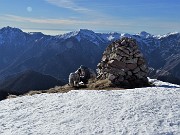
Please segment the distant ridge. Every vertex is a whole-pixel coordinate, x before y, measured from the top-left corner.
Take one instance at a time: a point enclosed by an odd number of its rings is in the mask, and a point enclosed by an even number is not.
[[[44,90],[52,88],[56,86],[60,86],[64,85],[64,83],[48,75],[44,75],[40,73],[30,70],[23,72],[14,76],[7,78],[4,82],[0,84],[0,89],[1,89],[9,93],[13,94],[17,94],[17,95],[26,93],[31,90]]]

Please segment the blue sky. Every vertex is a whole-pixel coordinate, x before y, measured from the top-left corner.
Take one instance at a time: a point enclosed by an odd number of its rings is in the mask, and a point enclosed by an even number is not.
[[[153,34],[165,34],[169,32],[180,32],[180,0],[115,0],[0,0],[0,28],[7,26],[16,27],[23,29],[22,30],[27,32],[32,31],[40,31],[46,34],[52,34],[52,35],[64,33],[70,31],[75,31],[81,29],[90,29],[97,32],[115,32],[138,33],[142,31],[146,31]]]

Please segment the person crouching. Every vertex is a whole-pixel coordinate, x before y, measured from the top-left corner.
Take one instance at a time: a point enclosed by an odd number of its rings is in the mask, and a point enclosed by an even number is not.
[[[96,73],[91,69],[85,66],[81,65],[79,69],[78,69],[80,72],[80,81],[81,81],[85,84],[87,84],[89,79],[95,79],[96,77]]]

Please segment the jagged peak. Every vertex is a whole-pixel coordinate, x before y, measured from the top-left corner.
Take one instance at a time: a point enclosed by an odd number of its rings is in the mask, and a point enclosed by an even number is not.
[[[57,36],[60,38],[66,39],[77,36],[78,37],[85,37],[83,36],[87,37],[85,36],[89,37],[90,35],[90,37],[95,36],[97,36],[97,34],[91,30],[85,29],[81,29],[78,31],[74,31],[70,32],[60,35]]]
[[[123,33],[122,32],[121,37],[132,37],[132,35],[127,33]]]
[[[74,31],[70,32],[60,35],[58,35],[58,37],[67,39],[68,38],[79,35],[86,35],[91,34],[91,35],[96,33],[91,30],[85,29],[81,29],[78,31]]]
[[[0,29],[0,32],[23,32],[21,29],[13,27],[7,26],[8,27],[4,27]]]
[[[85,29],[80,29],[78,33],[81,34],[87,34],[85,35],[90,34],[95,34],[95,32],[91,30]]]

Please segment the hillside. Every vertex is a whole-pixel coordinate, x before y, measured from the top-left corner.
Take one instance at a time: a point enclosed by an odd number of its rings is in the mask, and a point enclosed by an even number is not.
[[[23,72],[20,73],[6,78],[5,81],[1,82],[0,85],[0,91],[3,90],[11,94],[17,94],[15,95],[24,94],[31,90],[46,90],[52,88],[56,86],[60,86],[64,85],[64,83],[60,81],[55,78],[48,75],[44,75],[40,73],[30,70]]]
[[[7,98],[8,94],[9,93],[3,90],[0,90],[0,101]]]
[[[1,107],[0,116],[0,134],[5,135],[9,134],[13,135],[36,134],[51,134],[72,135],[76,134],[80,135],[89,134],[95,134],[102,135],[106,134],[110,135],[129,134],[137,134],[168,135],[176,135],[180,134],[180,116],[179,118],[180,110],[180,86],[162,82],[156,80],[152,80],[157,87],[141,88],[122,90],[103,91],[85,90],[76,90],[66,93],[46,94],[42,94],[30,96],[26,96],[0,101],[0,109]]]

